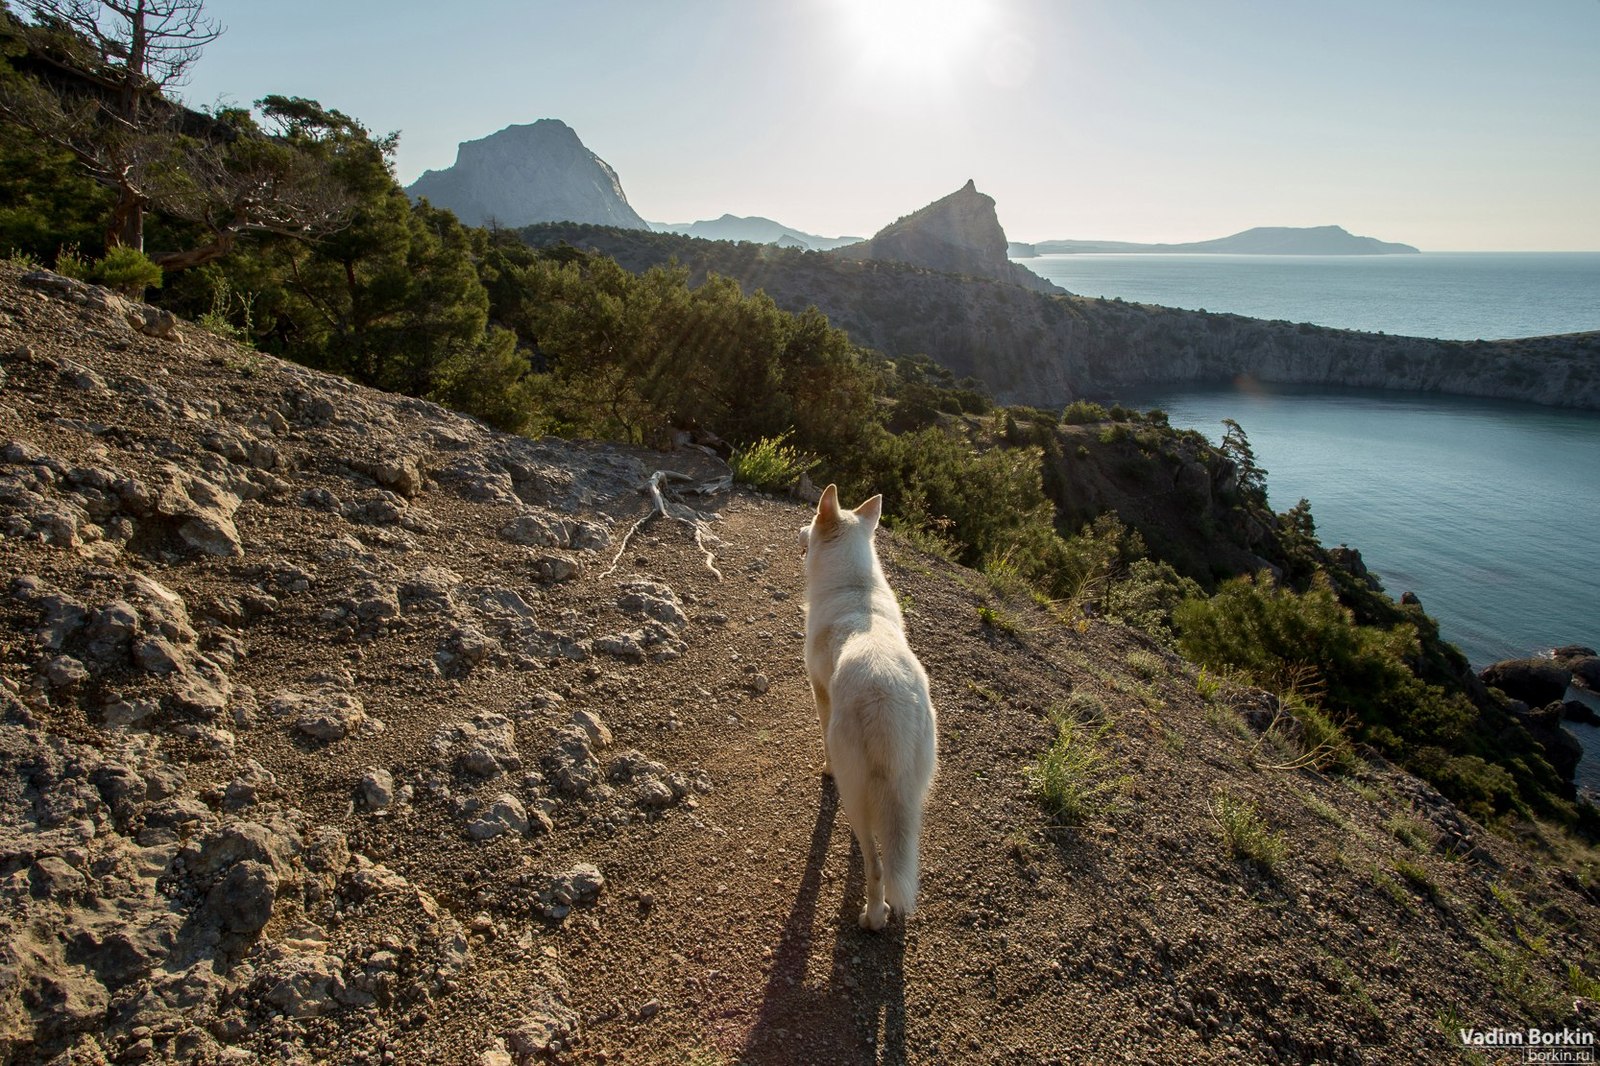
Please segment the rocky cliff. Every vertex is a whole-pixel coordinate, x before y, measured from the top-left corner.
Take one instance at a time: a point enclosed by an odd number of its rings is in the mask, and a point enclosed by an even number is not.
[[[938,272],[1010,282],[1038,292],[1056,293],[1064,290],[1008,259],[1008,241],[997,217],[994,199],[977,191],[971,179],[961,189],[883,228],[870,240],[836,249],[832,254],[851,261],[876,260],[904,263]]]
[[[1429,391],[1600,410],[1600,332],[1500,341],[1451,341],[1393,336],[1081,297],[1020,291],[1015,285],[981,277],[961,277],[882,260],[856,261],[780,249],[753,249],[662,234],[640,236],[597,228],[549,226],[532,228],[524,235],[535,244],[563,240],[613,256],[635,271],[675,259],[700,276],[710,271],[738,279],[747,290],[764,289],[782,308],[797,311],[814,304],[858,343],[892,355],[926,354],[961,376],[976,376],[1002,401],[1049,407],[1083,396],[1113,396],[1120,390],[1153,384],[1225,382],[1243,376],[1278,383]]]
[[[439,1063],[443,1066],[974,1061],[1444,1061],[1459,1051],[1454,1027],[1594,1026],[1567,968],[1593,982],[1594,892],[1471,822],[1427,785],[1374,759],[1337,778],[1282,762],[1268,693],[1223,687],[1203,697],[1193,668],[1133,630],[1097,621],[1068,627],[1027,597],[1009,602],[982,577],[881,533],[882,551],[941,715],[940,775],[927,816],[920,912],[877,937],[856,928],[863,872],[833,790],[814,771],[822,753],[802,659],[798,504],[726,486],[672,503],[673,521],[657,517],[641,486],[656,468],[704,479],[725,469],[705,455],[508,437],[431,404],[371,391],[234,346],[185,323],[157,331],[92,287],[0,269],[0,1043],[6,1064]],[[1101,801],[1079,826],[1051,820],[1026,774],[1066,716],[1094,724]],[[1217,812],[1248,812],[1272,849],[1260,860],[1221,834]]]
[[[630,207],[614,169],[584,146],[574,131],[558,119],[542,119],[530,124],[510,126],[482,139],[460,143],[455,165],[443,171],[427,171],[405,190],[414,200],[424,198],[455,213],[464,224],[475,226],[491,223],[512,227],[547,221],[571,221],[646,230],[649,225]]]

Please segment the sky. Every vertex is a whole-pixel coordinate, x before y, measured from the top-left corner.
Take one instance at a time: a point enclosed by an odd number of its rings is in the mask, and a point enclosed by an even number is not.
[[[204,10],[227,29],[196,64],[183,94],[192,105],[247,104],[270,93],[310,97],[353,116],[376,133],[400,132],[395,174],[404,183],[454,162],[457,143],[543,118],[560,118],[617,171],[632,207],[652,222],[686,222],[729,214],[766,216],[811,234],[864,236],[975,179],[1012,240],[1081,239],[1173,242],[1214,238],[1255,226],[1341,225],[1353,233],[1435,250],[1600,250],[1600,0],[1204,0],[474,0],[452,5],[405,0],[208,0]]]

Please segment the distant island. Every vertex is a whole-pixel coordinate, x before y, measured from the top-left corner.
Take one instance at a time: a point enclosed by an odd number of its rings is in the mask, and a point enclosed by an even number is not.
[[[1194,253],[1284,255],[1364,255],[1421,254],[1415,246],[1353,235],[1338,225],[1314,227],[1256,227],[1225,237],[1199,242],[1150,244],[1112,241],[1051,240],[1029,244],[1013,242],[1008,249],[1011,258],[1024,258],[1052,254],[1123,253]]]

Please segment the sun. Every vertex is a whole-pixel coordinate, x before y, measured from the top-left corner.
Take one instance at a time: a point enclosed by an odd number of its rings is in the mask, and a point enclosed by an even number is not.
[[[876,74],[898,80],[934,80],[952,75],[957,67],[982,57],[978,46],[990,14],[989,5],[975,0],[837,0],[841,28],[850,47],[856,48],[863,64]]]

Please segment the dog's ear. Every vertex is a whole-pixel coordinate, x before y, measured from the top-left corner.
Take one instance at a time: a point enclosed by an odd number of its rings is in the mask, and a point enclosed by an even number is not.
[[[836,485],[830,483],[823,491],[818,504],[816,520],[819,527],[827,528],[837,524],[840,512]]]
[[[877,494],[864,502],[854,509],[854,514],[872,527],[876,527],[881,517],[883,498],[881,494]]]

